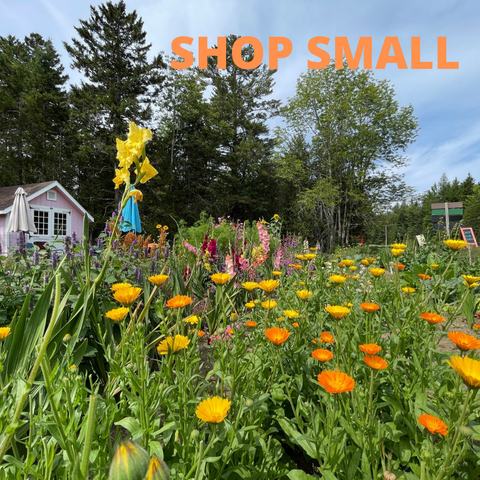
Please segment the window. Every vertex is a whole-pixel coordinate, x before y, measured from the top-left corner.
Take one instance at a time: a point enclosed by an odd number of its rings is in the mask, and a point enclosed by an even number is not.
[[[65,213],[58,212],[54,212],[54,235],[67,235],[67,214]]]
[[[53,201],[57,201],[57,192],[53,190],[49,190],[48,192],[47,190],[47,200]]]
[[[34,210],[34,222],[37,229],[36,235],[48,235],[49,229],[49,213],[48,211],[40,210]]]

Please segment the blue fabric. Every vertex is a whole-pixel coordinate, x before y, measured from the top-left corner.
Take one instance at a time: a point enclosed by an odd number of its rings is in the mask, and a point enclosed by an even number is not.
[[[142,231],[139,213],[138,203],[135,203],[133,197],[129,197],[129,198],[122,212],[123,217],[124,221],[120,227],[121,231],[126,232],[134,230],[137,233],[141,233]],[[131,190],[134,188],[132,186]]]

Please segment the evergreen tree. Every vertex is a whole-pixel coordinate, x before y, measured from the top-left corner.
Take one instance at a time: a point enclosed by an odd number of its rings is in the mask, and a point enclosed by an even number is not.
[[[124,138],[128,128],[128,122],[133,121],[140,125],[151,126],[145,123],[152,119],[152,102],[161,87],[165,65],[160,55],[154,57],[152,61],[147,60],[151,44],[147,44],[143,23],[135,11],[127,13],[125,1],[116,3],[108,2],[97,7],[92,6],[89,20],[80,20],[80,26],[75,28],[79,38],[73,38],[71,44],[64,44],[72,59],[72,68],[78,69],[85,77],[80,86],[74,86],[71,93],[72,119],[70,130],[79,132],[76,159],[77,169],[78,197],[98,220],[102,220],[115,206],[115,199],[113,179],[117,165],[115,143],[117,137]]]

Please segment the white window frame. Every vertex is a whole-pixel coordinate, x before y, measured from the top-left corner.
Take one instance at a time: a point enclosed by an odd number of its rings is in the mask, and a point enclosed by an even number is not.
[[[66,228],[66,235],[72,235],[71,234],[71,215],[72,211],[67,209],[63,209],[50,207],[39,206],[31,206],[32,218],[34,215],[33,211],[45,211],[49,212],[48,221],[48,233],[47,235],[36,233],[30,233],[31,237],[37,240],[40,238],[46,238],[53,239],[57,237],[60,238],[64,238],[65,235],[54,235],[54,213],[61,213],[66,214],[67,221]]]

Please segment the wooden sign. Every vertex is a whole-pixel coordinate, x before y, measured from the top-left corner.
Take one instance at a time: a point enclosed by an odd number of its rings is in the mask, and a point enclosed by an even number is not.
[[[478,246],[474,233],[473,228],[469,227],[467,228],[461,228],[461,233],[464,240],[470,245],[474,245],[478,247]]]
[[[416,238],[418,243],[420,247],[423,247],[425,245],[426,241],[426,240],[423,234],[419,234],[421,235],[416,235]]]

